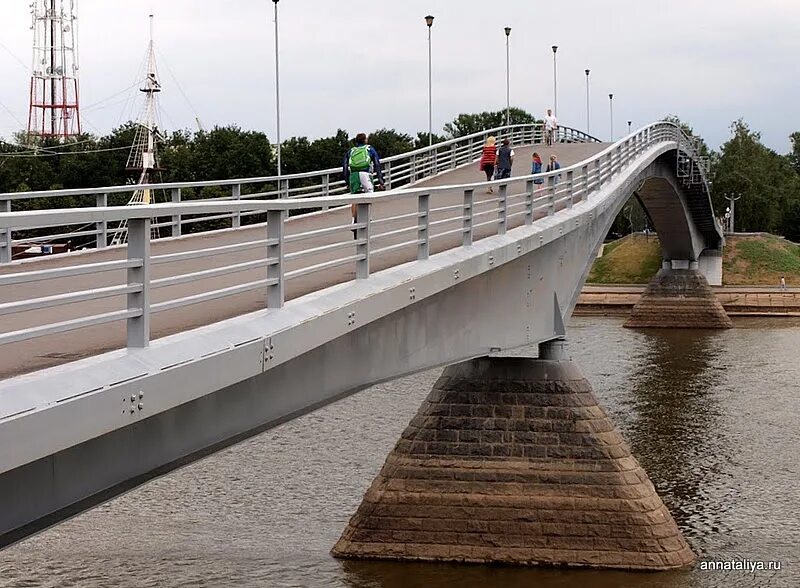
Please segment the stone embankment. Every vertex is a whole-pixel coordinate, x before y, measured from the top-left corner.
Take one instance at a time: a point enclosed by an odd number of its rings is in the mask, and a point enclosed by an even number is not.
[[[729,316],[789,316],[800,317],[800,288],[790,288],[784,291],[772,286],[757,287],[741,286],[723,286],[711,288]],[[574,315],[628,315],[645,290],[645,286],[586,285],[581,293]]]

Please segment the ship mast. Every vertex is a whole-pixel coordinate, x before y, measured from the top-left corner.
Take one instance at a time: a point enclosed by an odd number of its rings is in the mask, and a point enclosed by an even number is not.
[[[145,96],[145,101],[139,118],[136,124],[136,133],[126,166],[127,170],[138,175],[136,183],[141,186],[145,186],[154,182],[156,173],[163,170],[159,167],[157,142],[159,137],[158,132],[158,102],[157,97],[161,89],[155,57],[154,38],[154,16],[150,14],[150,35],[147,52],[145,76],[140,90]],[[151,204],[154,199],[150,189],[142,187],[136,190],[127,205]],[[122,223],[114,233],[112,244],[121,244],[127,240],[127,223]]]

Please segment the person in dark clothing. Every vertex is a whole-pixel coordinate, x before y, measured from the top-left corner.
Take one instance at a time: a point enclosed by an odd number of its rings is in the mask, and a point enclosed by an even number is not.
[[[552,154],[550,158],[549,162],[546,168],[546,172],[552,172],[561,169],[561,166],[556,155]],[[561,179],[561,174],[555,175],[555,181],[556,183]]]
[[[497,153],[497,161],[496,166],[497,170],[496,175],[496,179],[506,179],[511,177],[512,166],[515,153],[513,149],[511,149],[509,139],[504,139]]]

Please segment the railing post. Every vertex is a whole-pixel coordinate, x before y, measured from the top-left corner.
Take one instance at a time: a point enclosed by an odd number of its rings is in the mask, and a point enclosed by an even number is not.
[[[596,188],[600,189],[599,188],[602,184],[602,180],[601,176],[602,172],[601,161],[602,163],[602,157],[598,157],[593,163],[595,179],[596,184]]]
[[[554,215],[555,211],[555,203],[556,179],[556,175],[550,175],[547,179],[549,193],[548,198],[548,216]]]
[[[356,261],[356,279],[365,279],[369,277],[370,273],[370,266],[369,262],[370,250],[370,227],[371,203],[360,203],[357,206],[356,223],[360,225],[365,225],[356,229],[356,254],[362,258]]]
[[[410,160],[409,175],[409,183],[414,183],[416,180],[416,155],[412,155]]]
[[[526,183],[525,206],[525,225],[531,225],[533,221],[533,201],[535,186],[533,180],[528,180]]]
[[[392,168],[391,161],[387,161],[385,164],[384,171],[385,184],[387,189],[390,190],[392,189]],[[329,195],[329,191],[330,190],[326,191],[326,195]]]
[[[504,184],[499,187],[498,200],[498,235],[503,235],[506,233],[507,225],[507,191],[508,185]]]
[[[0,263],[9,263],[12,259],[12,231],[10,227],[6,229],[0,229]],[[0,213],[11,213],[11,200],[0,200]]]
[[[279,198],[284,199],[289,197],[289,180],[288,179],[284,180],[279,180]]]
[[[182,215],[178,214],[172,216],[172,236],[174,237],[181,236],[182,232]],[[181,188],[173,188],[171,191],[171,199],[172,203],[181,203]]]
[[[572,208],[574,203],[574,170],[568,170],[566,176],[566,178],[568,189],[567,208]]]
[[[455,169],[457,166],[456,148],[457,144],[453,143],[450,148],[451,153],[450,158],[451,161],[450,166],[451,169]]]
[[[284,303],[284,253],[283,249],[284,239],[284,224],[285,212],[278,210],[268,210],[267,215],[267,238],[270,242],[267,248],[268,263],[267,268],[267,280],[277,280],[278,283],[267,285],[267,308],[281,308]]]
[[[430,251],[429,210],[430,212],[430,198],[429,194],[422,194],[418,196],[418,249],[417,260],[424,260],[428,259]]]
[[[96,232],[96,248],[104,248],[107,246],[108,224],[106,220],[105,220],[95,222]],[[96,207],[108,207],[108,193],[96,194]]]
[[[232,213],[232,228],[239,228],[241,225],[241,211],[237,210]],[[241,199],[241,184],[237,184],[232,186],[232,200],[237,201]]]
[[[474,189],[467,189],[464,191],[463,202],[463,235],[462,244],[464,247],[471,246],[473,242],[473,215],[474,193]]]
[[[141,260],[141,266],[127,269],[127,282],[128,286],[141,285],[141,291],[127,294],[127,307],[128,311],[140,309],[141,315],[127,319],[127,348],[145,348],[149,346],[150,338],[150,252],[151,222],[149,218],[128,220],[128,237],[127,252],[128,260]]]
[[[589,165],[583,165],[581,171],[581,175],[583,179],[582,188],[582,201],[589,201]]]

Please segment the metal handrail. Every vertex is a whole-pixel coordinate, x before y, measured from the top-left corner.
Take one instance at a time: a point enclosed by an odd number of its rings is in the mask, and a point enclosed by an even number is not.
[[[552,172],[500,180],[443,186],[396,189],[381,193],[310,198],[299,201],[293,199],[201,202],[0,213],[0,234],[19,226],[56,226],[65,224],[127,222],[130,237],[126,260],[83,264],[66,268],[40,270],[0,276],[0,286],[58,277],[66,277],[119,269],[127,271],[127,280],[117,287],[88,290],[77,293],[81,300],[101,299],[114,292],[127,296],[127,310],[56,322],[0,334],[0,345],[118,320],[127,320],[128,347],[146,347],[150,340],[149,320],[153,313],[234,295],[260,288],[267,288],[267,308],[282,308],[285,298],[285,284],[289,280],[332,268],[356,263],[356,279],[369,278],[370,259],[385,252],[412,247],[416,248],[418,260],[428,259],[432,240],[459,234],[463,235],[463,246],[471,245],[477,228],[496,227],[496,234],[505,234],[509,219],[524,216],[526,226],[536,221],[536,214],[554,215],[559,210],[589,200],[592,193],[608,182],[646,150],[665,143],[693,161],[702,161],[691,141],[674,123],[661,122],[647,126],[623,138],[588,159]],[[151,278],[151,266],[234,251],[234,246],[215,247],[163,256],[150,256],[151,218],[181,215],[230,213],[240,215],[244,210],[267,214],[266,239],[242,244],[248,250],[263,245],[267,259],[234,263],[224,266],[158,279]],[[322,228],[290,236],[285,235],[286,211],[301,209],[319,209],[348,204],[358,205],[355,224]],[[154,304],[150,304],[150,292],[156,288],[221,276],[234,275],[261,267],[266,268],[266,278]],[[348,234],[351,230],[357,233],[343,256],[286,269],[287,262],[301,262],[314,255],[347,248],[339,243],[314,245],[298,253],[287,252],[284,245],[328,236]],[[381,203],[401,199],[416,201],[418,212],[394,216],[392,220],[405,225],[383,233],[372,233],[373,228],[381,223],[381,219],[371,220],[373,206]],[[431,196],[448,192],[463,193],[463,205],[431,207]],[[55,296],[31,301],[31,306],[68,304],[75,301],[75,296]],[[473,199],[474,191],[490,186],[498,187],[498,197],[479,201]],[[370,250],[371,242],[410,233],[408,240]],[[462,225],[454,229],[431,231],[458,221]],[[432,213],[455,212],[454,216],[432,219]],[[699,175],[707,193],[705,170],[699,169]],[[524,193],[508,189],[515,185],[525,185]],[[476,207],[486,202],[493,206],[477,212]],[[509,204],[509,198],[524,197],[521,201]],[[533,180],[544,180],[537,191]]]
[[[108,206],[109,195],[132,192],[141,189],[166,191],[171,202],[179,203],[184,200],[183,191],[216,187],[230,191],[227,195],[202,198],[203,202],[269,199],[304,199],[343,194],[347,192],[347,184],[341,178],[341,167],[322,170],[288,175],[203,181],[161,183],[142,185],[122,185],[90,188],[0,193],[0,213],[12,211],[12,202],[45,198],[92,197],[99,208]],[[381,164],[388,188],[410,184],[467,164],[478,157],[486,137],[493,135],[507,137],[515,144],[533,143],[543,138],[543,127],[538,123],[503,126],[452,139],[405,153],[385,158]],[[99,248],[106,247],[109,235],[126,228],[110,229],[106,222],[97,222],[91,230],[83,228],[54,234],[43,234],[18,240],[13,240],[13,234],[0,235],[0,264],[13,260],[10,245],[70,239],[89,239],[89,243]],[[183,227],[205,221],[230,219],[232,228],[241,226],[243,217],[250,217],[258,213],[251,210],[243,213],[239,211],[185,219],[179,214],[167,219],[161,219],[152,225],[152,229],[165,229],[163,237],[183,235]],[[594,137],[570,127],[562,127],[559,132],[564,141],[581,142],[598,141]],[[16,227],[17,231],[45,228],[38,226]],[[245,193],[244,188],[248,186],[256,187],[254,193]]]
[[[68,197],[131,192],[139,189],[158,190],[184,189],[210,187],[230,187],[239,185],[276,183],[282,181],[314,178],[329,175],[341,175],[342,167],[338,167],[308,172],[271,176],[187,182],[156,183],[140,185],[131,184],[89,188],[0,193],[0,200],[13,200],[60,197]],[[483,145],[479,142],[475,144],[474,139],[481,138],[508,132],[531,130],[535,132],[544,128],[542,122],[502,126],[455,138],[404,153],[384,158],[382,162],[385,170],[386,164],[393,164],[398,161],[411,160],[418,156],[427,155],[449,146],[472,140],[475,145]],[[600,142],[598,139],[582,131],[568,127],[561,127],[563,137],[576,141],[591,142]]]

